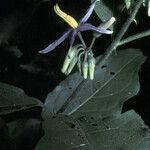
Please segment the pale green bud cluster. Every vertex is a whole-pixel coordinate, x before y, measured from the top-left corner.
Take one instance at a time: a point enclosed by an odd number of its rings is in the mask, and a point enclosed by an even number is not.
[[[96,62],[94,56],[93,58],[93,54],[92,51],[89,51],[85,49],[80,45],[76,45],[76,46],[70,48],[66,56],[63,66],[61,70],[63,74],[69,75],[75,66],[77,64],[78,64],[78,68],[80,73],[83,77],[85,79],[87,79],[89,74],[90,81],[91,80],[95,79],[94,78],[95,66]]]
[[[88,74],[91,81],[92,80],[94,79],[95,68],[96,62],[95,58],[94,58],[92,53],[89,53],[87,56],[87,60],[86,58],[83,62],[82,68],[82,72],[84,79],[87,79],[88,78]]]
[[[87,79],[89,75],[90,80],[93,80],[94,78],[95,69],[96,61],[94,57],[93,58],[93,54],[92,51],[88,52],[87,50],[84,54],[82,54],[84,58],[84,60],[79,62],[81,63],[78,65],[78,69],[79,68],[81,74],[83,75],[84,79]]]
[[[69,50],[67,55],[66,56],[62,69],[61,68],[62,73],[65,73],[67,75],[71,72],[77,62],[77,57],[76,56],[77,50],[77,46],[73,46],[75,47],[71,47]]]

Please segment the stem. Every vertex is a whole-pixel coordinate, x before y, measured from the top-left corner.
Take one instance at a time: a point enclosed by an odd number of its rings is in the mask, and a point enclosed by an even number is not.
[[[115,51],[118,46],[118,45],[120,42],[120,41],[126,32],[130,25],[133,21],[140,7],[143,2],[143,0],[138,0],[136,3],[134,8],[130,16],[129,16],[124,24],[117,35],[116,36],[116,37],[109,47],[107,49],[102,58],[100,59],[98,63],[100,63],[105,62],[108,57]]]
[[[87,47],[81,34],[81,32],[78,32],[78,35],[85,49]]]
[[[138,39],[148,36],[150,36],[150,30],[145,30],[147,31],[144,31],[140,33],[133,35],[127,38],[120,41],[118,45],[119,46],[123,45],[130,42],[135,40]]]
[[[91,50],[95,42],[96,38],[94,36],[92,40],[92,41],[89,47],[90,51]]]

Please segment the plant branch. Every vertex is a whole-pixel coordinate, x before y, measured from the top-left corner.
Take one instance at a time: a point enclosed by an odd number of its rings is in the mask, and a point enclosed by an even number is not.
[[[140,33],[138,33],[127,38],[120,41],[118,45],[119,46],[120,46],[133,41],[147,36],[150,36],[150,30],[145,30],[147,31],[144,31]]]
[[[127,19],[125,23],[124,23],[122,27],[116,36],[116,38],[114,40],[107,49],[103,56],[98,62],[98,63],[102,63],[106,61],[109,56],[115,51],[118,46],[118,45],[120,42],[120,41],[128,29],[130,25],[133,21],[143,1],[144,0],[138,0],[135,4],[135,6],[131,14]]]

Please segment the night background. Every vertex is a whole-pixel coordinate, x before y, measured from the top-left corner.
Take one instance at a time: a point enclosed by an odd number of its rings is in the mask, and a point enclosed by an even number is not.
[[[44,55],[38,53],[38,51],[46,47],[65,32],[70,27],[56,15],[52,8],[57,2],[61,8],[78,20],[81,18],[91,3],[90,0],[53,0],[49,1],[35,0],[2,0],[0,6],[0,52],[1,50],[0,59],[0,81],[23,89],[27,95],[40,99],[43,103],[48,93],[51,91],[62,81],[67,77],[60,72],[69,46],[69,39],[66,40],[52,52]],[[150,90],[149,86],[150,80],[150,37],[144,37],[119,48],[122,49],[132,47],[141,49],[143,53],[147,58],[146,62],[142,66],[139,72],[140,82],[141,87],[139,93],[134,97],[124,103],[122,112],[133,109],[139,114],[148,126],[150,126]],[[33,148],[38,140],[43,134],[43,130],[41,128],[41,124],[35,129],[30,132],[23,131],[23,133],[16,135],[16,139],[12,142],[8,137],[7,133],[8,127],[4,126],[9,124],[12,120],[31,118],[41,119],[40,112],[41,114],[41,109],[37,107],[7,115],[2,115],[1,117],[4,123],[0,125],[0,149],[3,150],[33,149]],[[150,28],[150,17],[147,16],[147,11],[145,7],[141,7],[140,11],[137,16],[137,24],[133,22],[125,36],[132,35],[148,29]],[[108,36],[103,36],[95,42],[94,49],[95,56],[103,54],[113,38]],[[123,11],[116,14],[118,18],[116,18],[116,25],[114,29],[114,35],[115,35],[128,16],[129,12],[125,9],[122,10],[123,6],[120,0],[116,5],[114,1],[114,6]],[[89,22],[95,25],[99,25],[100,20],[94,12],[88,22]],[[91,39],[90,31],[82,34],[87,44]],[[95,51],[98,47],[98,43],[101,43],[100,51]],[[17,143],[15,149],[12,145],[13,142]],[[75,40],[77,44],[79,39]]]

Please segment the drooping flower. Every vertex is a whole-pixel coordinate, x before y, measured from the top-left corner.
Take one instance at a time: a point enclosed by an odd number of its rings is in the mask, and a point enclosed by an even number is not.
[[[85,48],[83,44],[79,44],[75,46],[70,47],[70,48],[67,54],[63,65],[61,70],[65,75],[69,75],[73,69],[76,64],[77,64],[80,74],[82,75],[84,79],[87,79],[89,75],[90,80],[93,80],[94,78],[95,68],[96,64],[96,60],[93,53],[92,48],[95,41],[95,40],[101,36],[101,34],[97,32],[93,32],[93,40],[91,42],[90,46]],[[105,29],[109,28],[115,21],[116,19],[113,17],[110,18],[110,19],[105,22],[101,23],[99,26],[100,29],[101,27]]]
[[[75,39],[79,32],[90,30],[92,30],[100,33],[107,34],[112,34],[112,31],[108,30],[107,30],[104,28],[99,28],[92,25],[93,24],[86,23],[89,18],[91,15],[94,9],[96,2],[100,0],[95,0],[95,2],[93,2],[89,8],[86,13],[80,21],[78,22],[71,16],[62,11],[59,7],[57,3],[54,7],[54,9],[55,13],[68,23],[71,27],[71,29],[70,29],[63,34],[60,38],[56,40],[47,47],[44,49],[38,52],[44,54],[52,51],[53,50],[64,41],[67,37],[71,36],[70,45],[71,48],[73,44],[75,40]]]

